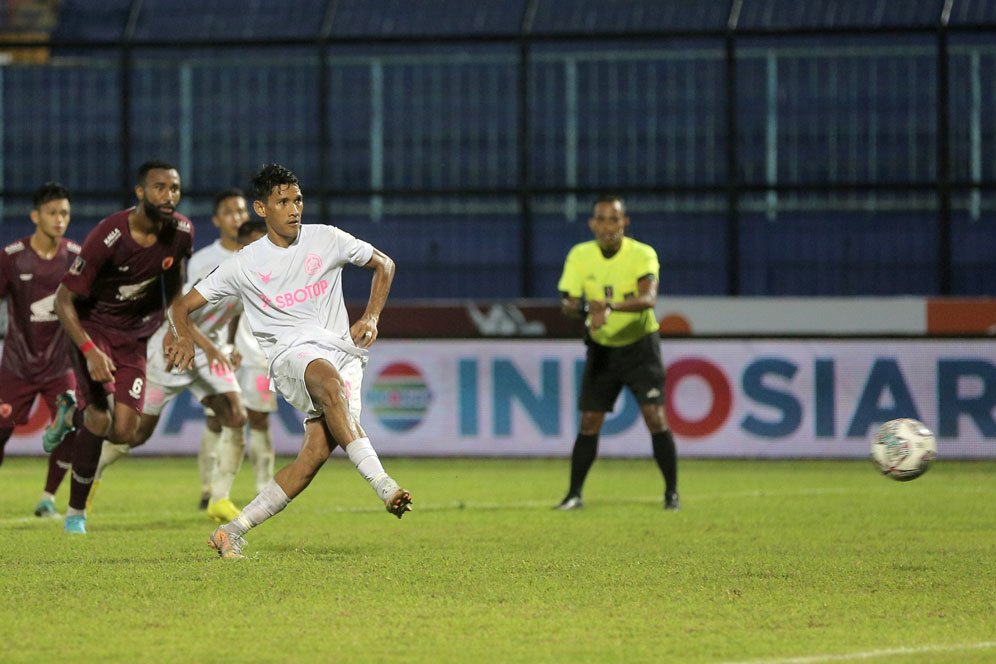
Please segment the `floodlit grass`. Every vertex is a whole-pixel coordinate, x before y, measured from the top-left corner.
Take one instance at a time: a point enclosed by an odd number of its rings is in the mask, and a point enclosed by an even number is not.
[[[0,662],[116,661],[191,662],[717,662],[767,660],[833,661],[828,656],[882,651],[881,659],[924,662],[996,662],[996,464],[941,462],[921,479],[903,485],[878,476],[867,462],[781,462],[685,460],[682,465],[682,513],[662,512],[660,478],[652,461],[598,460],[591,474],[582,512],[561,513],[550,510],[565,490],[568,462],[549,460],[385,460],[389,471],[414,492],[416,510],[399,521],[388,515],[346,460],[337,457],[284,513],[248,534],[248,560],[221,562],[205,544],[212,525],[197,510],[196,468],[193,459],[127,459],[108,471],[85,537],[66,537],[59,524],[30,516],[43,481],[43,460],[11,458],[0,469]],[[232,496],[245,503],[254,494],[247,463]],[[64,509],[69,484],[64,485],[57,504]]]

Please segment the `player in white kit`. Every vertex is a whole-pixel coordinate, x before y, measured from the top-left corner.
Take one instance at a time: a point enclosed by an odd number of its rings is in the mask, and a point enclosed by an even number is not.
[[[245,316],[240,316],[234,335],[233,342],[240,359],[236,372],[247,413],[249,426],[248,443],[248,456],[254,468],[256,492],[260,492],[273,477],[275,459],[272,441],[269,431],[269,416],[278,409],[278,395],[271,389],[266,356],[253,335]],[[265,221],[251,220],[243,223],[238,229],[239,242],[244,246],[265,236],[267,231]]]
[[[168,371],[162,351],[167,325],[160,327],[148,343],[146,396],[137,433],[128,444],[104,443],[96,476],[98,482],[102,481],[104,470],[134,448],[144,444],[153,433],[166,404],[185,390],[189,390],[205,408],[209,421],[201,442],[199,461],[202,498],[208,498],[206,508],[209,517],[219,522],[228,521],[238,515],[239,509],[231,500],[229,494],[244,457],[246,413],[242,403],[241,392],[230,358],[231,347],[226,344],[229,325],[242,312],[242,301],[237,297],[228,297],[200,310],[192,317],[197,348],[192,369],[180,372]],[[242,246],[238,238],[238,229],[248,216],[244,193],[233,187],[215,195],[212,221],[219,231],[219,239],[193,254],[188,263],[186,292]]]
[[[338,443],[384,503],[389,512],[400,518],[411,509],[412,496],[387,474],[359,422],[361,386],[367,351],[376,339],[378,320],[387,298],[395,269],[393,261],[374,247],[331,225],[302,225],[303,198],[297,177],[284,167],[270,163],[253,176],[254,211],[267,222],[267,237],[245,247],[195,286],[168,310],[171,329],[163,349],[169,366],[191,367],[195,353],[190,321],[191,312],[236,294],[242,298],[244,313],[269,362],[269,374],[275,386],[292,405],[306,414],[304,442],[295,460],[280,470],[239,516],[212,532],[208,543],[224,558],[241,558],[245,532],[283,510],[291,500],[306,488]],[[364,314],[350,326],[342,295],[342,269],[347,263],[373,270],[370,294]]]

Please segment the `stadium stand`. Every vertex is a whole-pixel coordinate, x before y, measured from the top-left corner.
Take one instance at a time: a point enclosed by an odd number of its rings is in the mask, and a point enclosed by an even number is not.
[[[124,200],[135,165],[154,153],[175,160],[184,172],[188,214],[205,220],[211,190],[240,183],[263,161],[286,161],[305,181],[312,215],[324,214],[381,245],[405,266],[399,297],[550,297],[565,250],[586,235],[587,206],[597,189],[624,191],[643,240],[654,243],[666,264],[664,294],[739,294],[988,294],[996,269],[984,256],[996,243],[996,126],[996,97],[983,91],[996,70],[996,49],[981,25],[996,23],[996,0],[954,0],[949,25],[975,28],[949,36],[946,127],[941,126],[937,28],[944,1],[833,0],[817,4],[777,0],[693,3],[676,0],[479,0],[382,0],[288,0],[282,3],[178,0],[62,0],[48,64],[9,66],[0,71],[0,133],[2,137],[0,241],[22,233],[26,193],[46,179],[61,179],[80,194],[76,219],[90,224],[102,215],[99,201]],[[726,41],[731,6],[737,7],[733,60],[727,60]],[[122,134],[122,94],[127,85],[128,136]],[[115,46],[130,28],[127,52]]]

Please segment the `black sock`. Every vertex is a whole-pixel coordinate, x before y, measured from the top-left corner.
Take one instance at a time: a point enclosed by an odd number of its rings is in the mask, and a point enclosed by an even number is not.
[[[664,477],[666,494],[677,493],[677,459],[676,448],[671,431],[669,429],[659,433],[652,434],[652,442],[654,458]]]
[[[50,493],[54,495],[57,491],[72,463],[74,455],[74,447],[76,432],[68,432],[62,442],[49,456],[48,469],[45,486],[45,492]]]
[[[4,449],[6,444],[12,435],[14,428],[10,428],[8,429],[0,429],[0,465],[2,465],[4,457]]]
[[[90,492],[102,449],[103,438],[91,432],[84,427],[77,429],[75,436],[74,443],[71,484],[69,506],[75,509],[81,510],[85,509],[87,498]]]
[[[579,433],[576,438],[572,453],[571,474],[570,488],[568,495],[573,496],[580,496],[587,475],[597,455],[598,435],[588,435]]]

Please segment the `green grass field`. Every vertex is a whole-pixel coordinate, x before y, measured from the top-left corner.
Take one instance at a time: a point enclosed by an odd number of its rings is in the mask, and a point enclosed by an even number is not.
[[[87,537],[65,536],[59,523],[30,516],[43,481],[43,459],[9,458],[0,470],[0,662],[130,661],[173,662],[234,661],[259,662],[815,662],[849,660],[944,662],[996,662],[996,463],[941,462],[921,479],[903,485],[878,476],[868,462],[782,462],[686,460],[681,465],[683,510],[676,514],[661,511],[659,474],[651,461],[598,460],[591,474],[582,512],[551,511],[566,486],[567,460],[385,460],[388,470],[414,492],[417,510],[399,521],[388,515],[348,461],[333,458],[311,487],[278,516],[248,534],[247,560],[222,562],[205,544],[213,525],[198,511],[194,459],[127,459],[110,470],[100,490]],[[246,465],[232,494],[237,502],[252,499],[251,470]],[[56,502],[64,509],[68,483]]]

